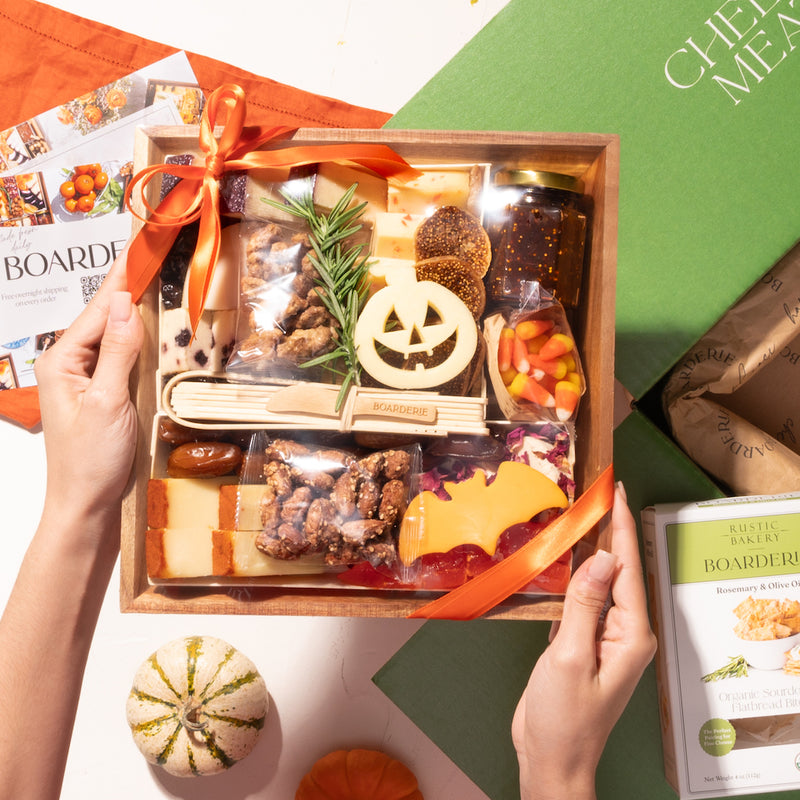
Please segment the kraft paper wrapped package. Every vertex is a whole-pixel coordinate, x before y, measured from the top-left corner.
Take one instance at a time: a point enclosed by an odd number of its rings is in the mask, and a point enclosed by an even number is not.
[[[796,245],[743,296],[683,357],[671,373],[663,393],[664,406],[675,439],[695,462],[737,494],[768,494],[795,491],[800,483],[800,288],[800,245]]]

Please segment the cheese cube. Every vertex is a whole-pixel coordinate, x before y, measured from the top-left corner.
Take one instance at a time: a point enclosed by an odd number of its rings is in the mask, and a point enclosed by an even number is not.
[[[237,329],[237,310],[204,311],[193,336],[187,308],[163,309],[161,320],[161,338],[159,366],[163,375],[197,369],[219,372],[223,370],[235,345]]]
[[[383,213],[378,213],[374,221],[372,256],[376,258],[386,258],[415,260],[415,253],[414,240],[416,229],[425,218],[424,215]]]
[[[186,578],[208,576],[215,574],[213,554],[213,535],[211,529],[194,528],[152,529],[146,532],[145,549],[148,576],[152,578]]]
[[[331,210],[350,186],[356,183],[357,185],[351,205],[357,205],[363,202],[367,203],[361,218],[365,222],[373,222],[377,213],[387,212],[388,185],[386,180],[370,172],[354,167],[328,162],[319,165],[314,181],[313,198],[315,203],[320,209]]]
[[[261,530],[262,523],[260,503],[266,491],[266,485],[248,484],[222,486],[220,490],[219,511],[219,527],[228,530]]]
[[[370,281],[369,292],[371,294],[386,286],[388,282],[387,278],[404,270],[413,269],[415,262],[411,259],[405,259],[383,257],[375,259],[370,259],[368,275]]]
[[[147,503],[147,522],[149,528],[164,528],[210,530],[220,527],[220,486],[237,482],[236,475],[217,478],[176,478],[152,479],[148,482]]]

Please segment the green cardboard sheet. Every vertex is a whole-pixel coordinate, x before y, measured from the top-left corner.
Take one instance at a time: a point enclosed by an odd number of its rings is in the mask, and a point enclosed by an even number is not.
[[[617,378],[639,399],[679,358],[800,236],[800,204],[795,200],[800,179],[798,90],[800,86],[800,10],[788,0],[680,0],[653,6],[633,0],[513,0],[388,122],[389,127],[406,128],[563,131],[619,133],[621,146],[617,312]]]

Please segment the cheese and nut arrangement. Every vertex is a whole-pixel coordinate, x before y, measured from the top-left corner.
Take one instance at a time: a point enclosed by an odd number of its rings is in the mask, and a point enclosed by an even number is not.
[[[290,168],[281,180],[252,171],[223,185],[219,250],[198,318],[191,315],[189,265],[198,235],[196,224],[183,226],[159,269],[158,400],[147,499],[146,561],[148,579],[154,584],[324,586],[443,591],[459,587],[503,561],[531,540],[575,501],[575,422],[587,383],[572,328],[588,231],[577,179],[492,162],[413,164],[415,178],[388,180],[361,166],[330,161]],[[572,568],[569,546],[524,588],[525,593],[564,593]],[[555,182],[556,196],[531,200],[531,186]]]

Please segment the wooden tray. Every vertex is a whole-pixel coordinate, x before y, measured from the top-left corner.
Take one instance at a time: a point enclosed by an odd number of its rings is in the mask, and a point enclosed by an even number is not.
[[[511,167],[564,172],[581,178],[592,201],[591,230],[580,305],[573,327],[588,387],[582,400],[576,427],[576,489],[578,495],[613,461],[614,337],[619,159],[619,138],[610,134],[332,129],[299,129],[288,143],[321,144],[352,142],[386,143],[412,164],[496,163]],[[124,501],[122,522],[120,608],[124,612],[404,617],[431,600],[437,593],[399,591],[266,586],[263,579],[204,587],[149,585],[145,563],[146,495],[153,457],[153,427],[158,407],[158,288],[154,283],[140,302],[147,338],[131,382],[139,417],[139,436],[132,480]],[[136,171],[172,155],[198,152],[197,126],[141,128],[137,131],[134,165]],[[499,605],[487,617],[513,619],[558,619],[563,603],[561,597],[516,595]],[[606,520],[583,539],[583,554],[589,551],[607,536]],[[154,203],[159,186],[152,180],[150,201]]]

